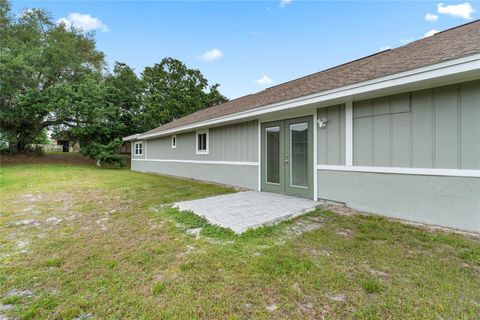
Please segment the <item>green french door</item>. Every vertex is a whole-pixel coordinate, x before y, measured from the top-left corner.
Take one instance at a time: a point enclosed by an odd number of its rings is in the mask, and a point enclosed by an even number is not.
[[[313,122],[312,116],[264,123],[261,126],[261,186],[263,191],[277,192],[310,197],[313,195]]]

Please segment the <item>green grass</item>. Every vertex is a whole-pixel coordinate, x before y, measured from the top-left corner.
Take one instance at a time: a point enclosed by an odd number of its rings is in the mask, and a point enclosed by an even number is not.
[[[361,285],[365,292],[370,293],[377,293],[381,291],[382,291],[383,287],[382,283],[379,281],[375,279],[367,279],[362,282]]]
[[[4,297],[1,301],[1,303],[5,305],[10,305],[17,304],[21,302],[21,297],[17,295],[11,295]]]
[[[59,164],[30,164],[1,167],[0,175],[0,303],[12,306],[1,315],[22,319],[72,319],[76,317],[91,317],[98,319],[240,319],[248,318],[326,319],[477,319],[480,312],[480,240],[452,233],[430,232],[374,216],[363,215],[345,216],[319,210],[294,220],[236,235],[231,230],[210,225],[206,220],[191,213],[181,213],[167,205],[173,202],[232,192],[229,188],[187,180],[123,170],[103,169],[85,165],[70,166]],[[291,231],[312,221],[321,223],[319,228],[304,233]],[[202,227],[199,237],[185,233],[189,229]],[[33,294],[26,296],[10,293],[28,290]]]

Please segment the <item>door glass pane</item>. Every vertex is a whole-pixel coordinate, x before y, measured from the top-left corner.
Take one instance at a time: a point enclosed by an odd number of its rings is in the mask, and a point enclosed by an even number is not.
[[[308,187],[308,141],[308,123],[299,123],[290,125],[291,142],[290,151],[291,160],[290,161],[290,168],[291,186],[297,186]]]
[[[271,127],[266,129],[266,181],[270,183],[280,183],[280,162],[280,127]]]

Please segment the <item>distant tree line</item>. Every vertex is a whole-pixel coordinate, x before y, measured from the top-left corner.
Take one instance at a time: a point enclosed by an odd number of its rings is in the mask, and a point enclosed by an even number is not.
[[[151,67],[146,67],[139,77],[126,63],[116,62],[111,72],[107,70],[104,54],[96,48],[94,33],[86,33],[79,29],[54,22],[50,14],[42,9],[28,9],[16,15],[11,12],[10,4],[5,0],[0,0],[0,132],[2,139],[8,141],[11,150],[20,153],[25,152],[28,145],[44,138],[46,130],[60,132],[71,140],[78,141],[86,153],[94,157],[99,150],[114,149],[122,137],[152,129],[158,126],[201,109],[221,103],[227,100],[218,90],[219,84],[210,85],[199,70],[190,69],[182,62],[173,58],[165,58]]]

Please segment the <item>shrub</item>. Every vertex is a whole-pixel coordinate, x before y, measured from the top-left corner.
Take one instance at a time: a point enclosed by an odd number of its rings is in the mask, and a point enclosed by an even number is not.
[[[97,166],[101,166],[103,162],[105,164],[116,167],[123,167],[124,163],[122,158],[119,153],[122,142],[120,139],[116,139],[111,142],[105,145],[100,143],[94,142],[86,146],[81,148],[81,153],[97,161]]]

